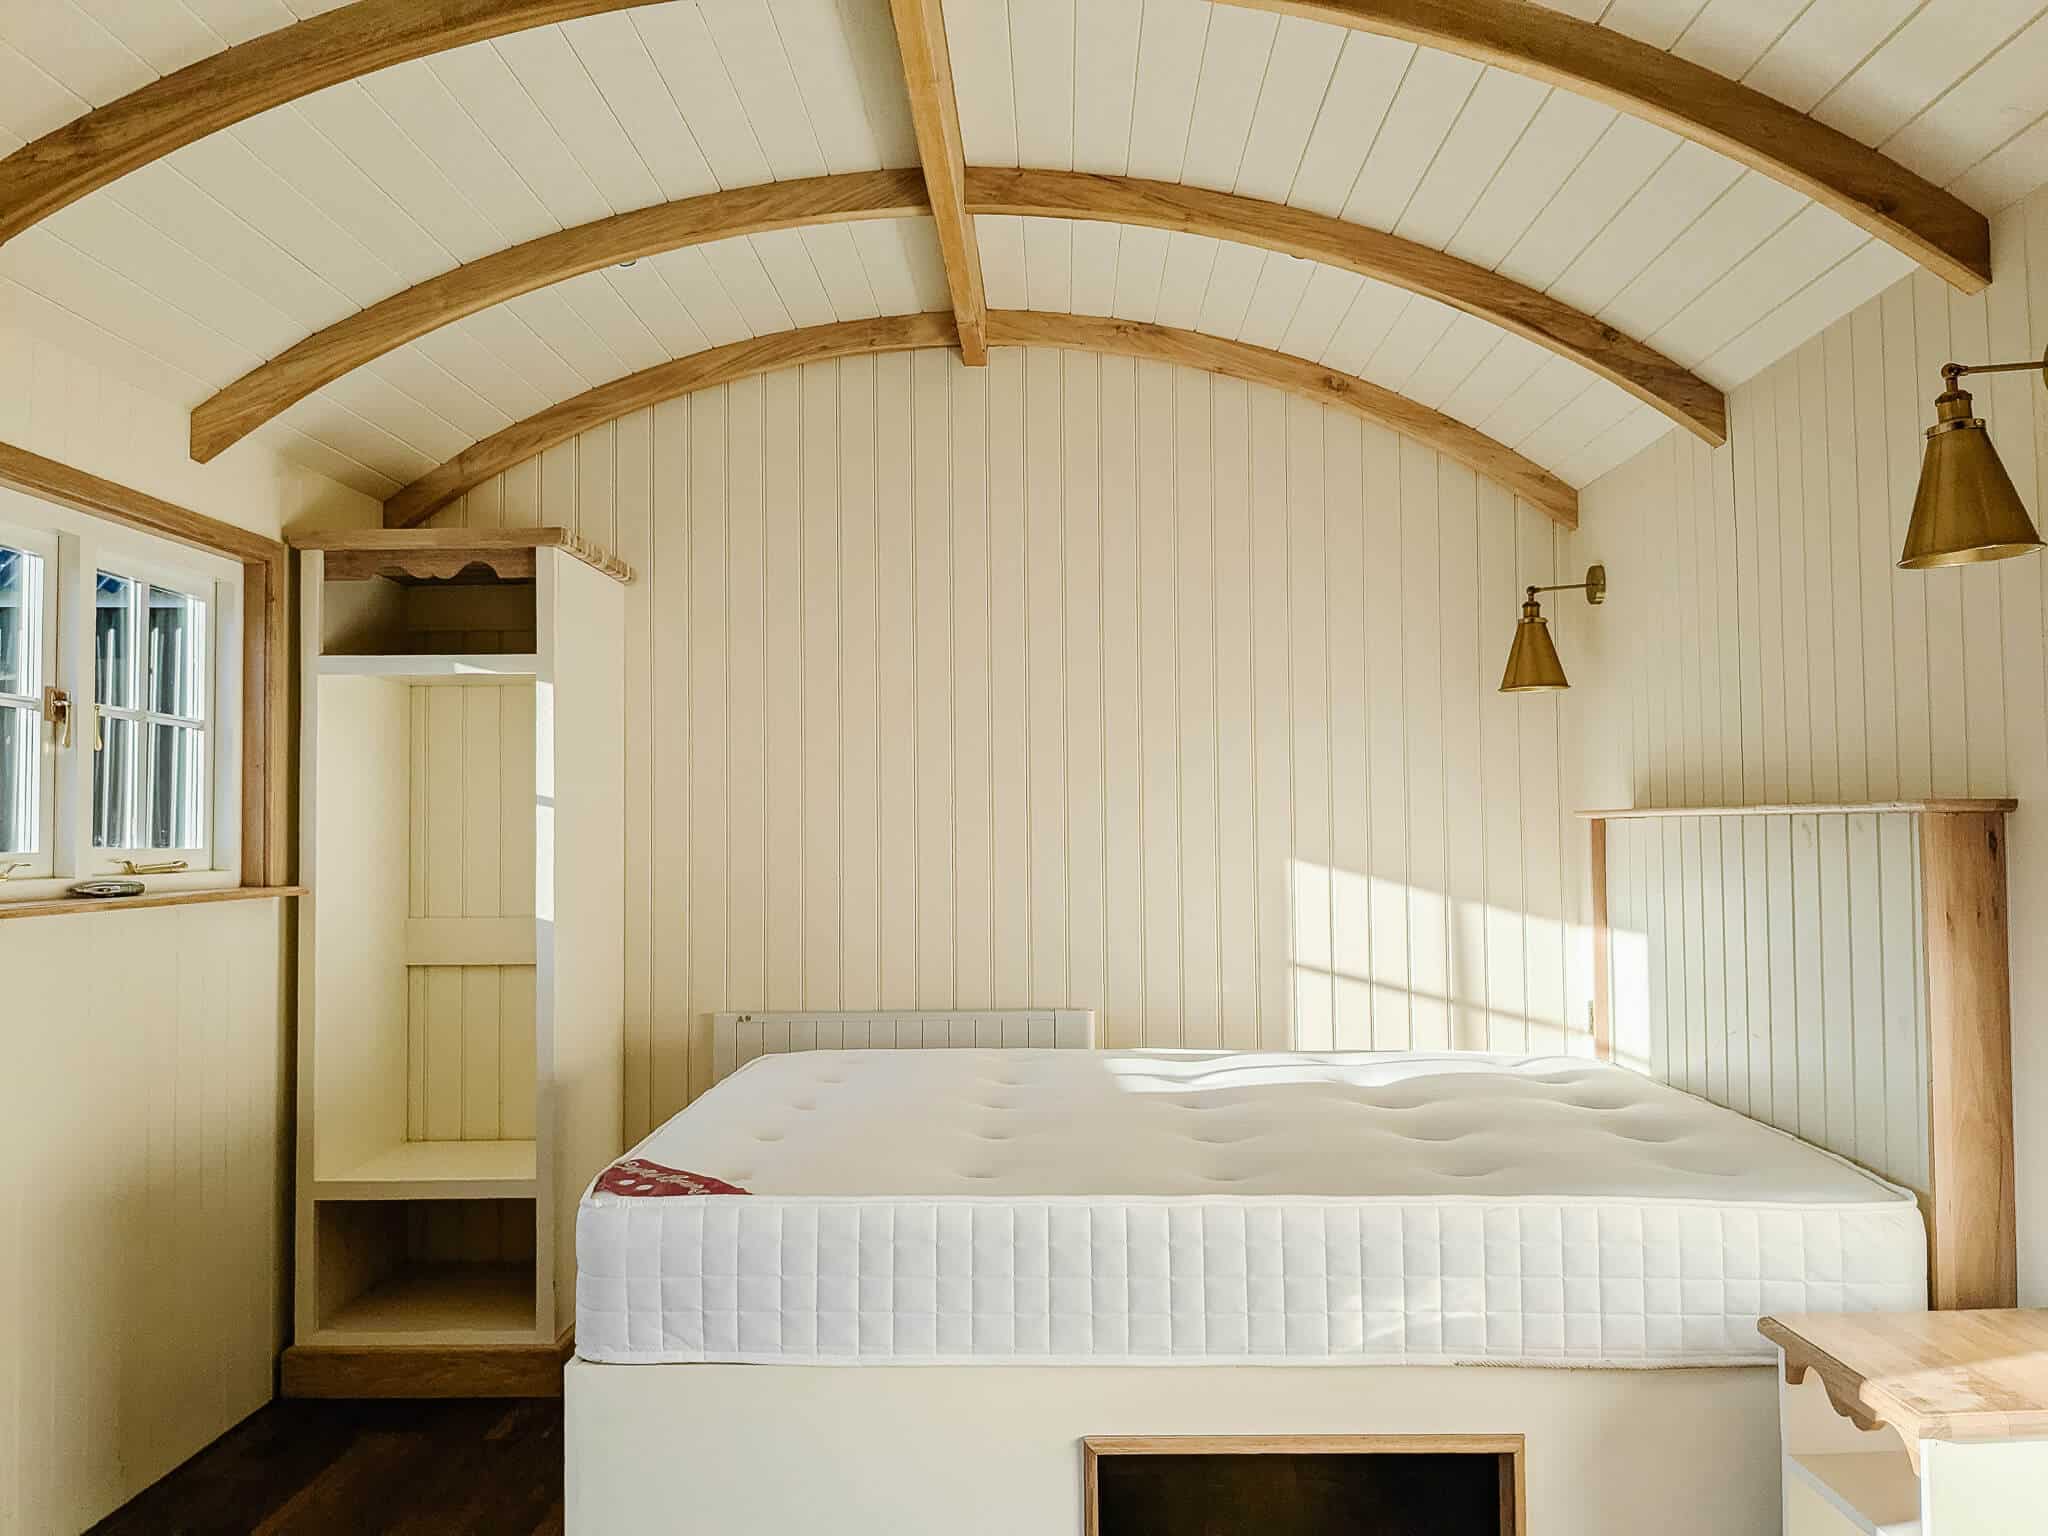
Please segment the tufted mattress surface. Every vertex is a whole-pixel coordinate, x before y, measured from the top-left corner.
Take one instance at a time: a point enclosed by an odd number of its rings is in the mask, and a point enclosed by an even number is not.
[[[632,1155],[748,1191],[656,1199],[592,1189],[578,1214],[578,1354],[599,1362],[920,1363],[1501,1363],[1648,1366],[1768,1361],[1754,1322],[1765,1311],[1912,1310],[1925,1306],[1925,1233],[1913,1195],[1773,1129],[1617,1067],[1578,1059],[1418,1053],[1358,1054],[869,1050],[760,1057],[655,1132]]]

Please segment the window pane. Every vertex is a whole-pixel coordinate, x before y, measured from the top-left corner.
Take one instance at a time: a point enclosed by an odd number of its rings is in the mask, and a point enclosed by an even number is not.
[[[203,844],[204,762],[204,734],[199,729],[163,724],[150,724],[152,739],[150,837],[146,846],[157,849],[195,849]]]
[[[95,672],[96,698],[103,707],[136,709],[134,608],[137,583],[100,571],[96,590],[96,653]],[[134,846],[116,842],[109,846]]]
[[[40,756],[36,746],[40,713],[17,707],[0,705],[0,855],[37,852],[39,840],[39,820],[37,809]]]
[[[41,572],[42,558],[25,551],[0,545],[0,693],[32,697],[40,693]]]
[[[182,593],[154,586],[149,589],[148,632],[148,711],[196,720],[204,714],[203,688],[206,664],[205,603]]]
[[[142,846],[136,794],[140,773],[141,726],[135,720],[101,717],[98,723],[100,743],[94,759],[93,841],[95,847],[133,848]]]

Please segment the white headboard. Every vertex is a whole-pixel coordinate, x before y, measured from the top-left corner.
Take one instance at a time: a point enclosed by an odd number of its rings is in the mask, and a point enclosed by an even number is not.
[[[713,1015],[713,1081],[718,1082],[757,1056],[820,1049],[1048,1048],[1095,1049],[1097,1016],[1093,1010],[1038,1009],[1030,1010],[918,1012],[728,1012]]]

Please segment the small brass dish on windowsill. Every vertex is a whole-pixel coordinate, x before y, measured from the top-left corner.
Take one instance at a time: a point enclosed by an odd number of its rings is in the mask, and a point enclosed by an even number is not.
[[[68,887],[68,894],[75,897],[90,899],[103,899],[138,896],[145,893],[146,887],[141,880],[118,878],[96,878],[78,882]]]

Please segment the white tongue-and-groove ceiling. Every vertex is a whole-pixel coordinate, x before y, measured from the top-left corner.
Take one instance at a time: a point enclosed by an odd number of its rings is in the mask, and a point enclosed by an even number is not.
[[[193,406],[313,333],[440,273],[538,237],[648,205],[764,182],[917,164],[917,147],[887,0],[669,0],[479,42],[331,87],[177,151],[83,198],[0,247],[0,277],[14,306]],[[945,0],[967,163],[1143,177],[1287,203],[1443,250],[1592,314],[1724,389],[1739,383],[1911,269],[1908,258],[1806,197],[1663,128],[1512,72],[1363,32],[1208,0]],[[485,436],[589,388],[674,357],[791,327],[949,307],[934,223],[927,217],[817,226],[724,240],[577,277],[455,322],[329,383],[258,434],[372,494],[387,495]],[[1209,237],[1105,222],[983,215],[977,221],[990,307],[1105,315],[1182,327],[1285,351],[1400,392],[1491,435],[1575,486],[1591,481],[1672,427],[1668,417],[1585,368],[1475,316],[1346,270]],[[1749,84],[1874,148],[1988,215],[2048,180],[2048,0],[1560,0],[1553,6]],[[0,155],[208,54],[338,6],[325,0],[37,0],[0,6]]]

